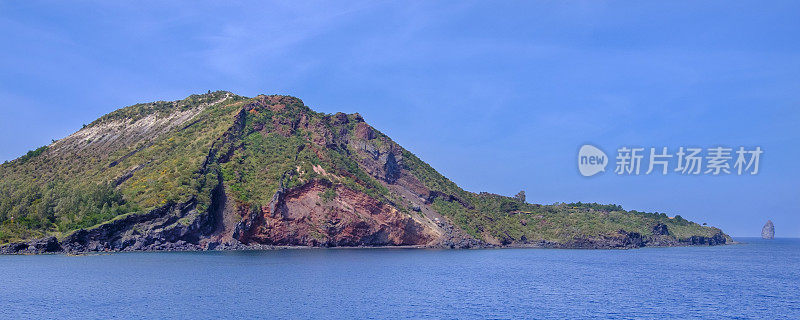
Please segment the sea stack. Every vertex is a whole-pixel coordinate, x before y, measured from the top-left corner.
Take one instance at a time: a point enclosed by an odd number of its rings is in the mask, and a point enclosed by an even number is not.
[[[774,239],[774,226],[772,221],[768,220],[762,229],[761,236],[764,239]]]

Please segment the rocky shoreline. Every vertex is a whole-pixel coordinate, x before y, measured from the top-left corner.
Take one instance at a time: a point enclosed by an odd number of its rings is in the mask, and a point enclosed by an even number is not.
[[[663,235],[643,236],[637,233],[620,230],[617,234],[592,237],[576,238],[563,243],[542,240],[538,241],[495,245],[476,240],[453,243],[444,242],[434,245],[389,246],[384,245],[370,246],[289,246],[254,244],[207,242],[203,244],[199,243],[192,243],[181,240],[173,242],[164,242],[158,241],[146,246],[131,246],[121,247],[107,244],[93,243],[86,245],[77,245],[73,242],[76,238],[75,234],[85,235],[87,230],[80,230],[60,242],[55,236],[26,242],[9,243],[0,247],[0,254],[14,255],[51,254],[84,254],[134,252],[181,252],[204,251],[243,251],[266,250],[305,249],[374,249],[386,248],[407,249],[492,249],[515,248],[560,249],[585,249],[606,250],[635,249],[647,247],[674,247],[697,246],[712,246],[737,244],[720,233],[712,237],[693,236],[687,239],[678,240],[673,237]]]
[[[215,188],[211,209],[202,212],[197,210],[197,202],[194,198],[182,203],[169,203],[145,213],[127,215],[89,229],[81,229],[61,238],[53,236],[22,242],[13,242],[0,246],[0,254],[78,254],[124,252],[217,251],[254,250],[268,250],[294,248],[412,248],[447,249],[531,248],[572,249],[633,249],[647,247],[710,246],[729,244],[734,241],[720,231],[712,237],[694,236],[684,239],[678,239],[665,224],[657,224],[652,227],[649,234],[643,235],[639,233],[620,230],[610,234],[589,236],[579,235],[562,242],[522,238],[517,241],[494,243],[474,238],[452,224],[444,217],[436,220],[436,226],[441,232],[438,238],[422,243],[409,243],[395,242],[385,237],[376,237],[393,228],[392,221],[376,226],[361,224],[358,229],[345,224],[338,228],[329,228],[330,235],[336,238],[346,233],[348,241],[334,240],[310,242],[296,232],[284,232],[282,242],[261,242],[259,238],[226,236],[229,232],[225,226],[225,196],[221,186]],[[287,223],[295,220],[283,217],[279,209],[286,199],[276,196],[264,217],[273,217],[277,223]],[[238,231],[247,220],[243,220],[236,224]],[[375,229],[374,233],[364,232]],[[287,192],[282,189],[278,193]]]

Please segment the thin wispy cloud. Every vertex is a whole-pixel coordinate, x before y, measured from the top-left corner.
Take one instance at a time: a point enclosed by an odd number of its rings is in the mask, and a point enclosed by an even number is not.
[[[512,194],[526,187],[531,198],[541,202],[571,200],[657,204],[659,191],[689,199],[674,208],[713,218],[715,214],[696,209],[709,203],[744,217],[746,213],[724,201],[724,195],[760,194],[766,201],[800,203],[781,193],[761,194],[757,184],[734,186],[698,179],[719,189],[716,198],[701,203],[690,196],[693,186],[653,185],[635,179],[597,186],[578,179],[571,159],[577,146],[588,141],[613,147],[633,143],[676,145],[686,143],[734,143],[761,144],[770,150],[762,180],[779,186],[800,179],[798,169],[778,174],[768,168],[794,168],[789,160],[800,155],[786,144],[799,138],[794,126],[800,119],[798,41],[797,3],[779,1],[766,4],[740,3],[734,6],[720,0],[702,3],[672,2],[432,2],[427,1],[326,3],[322,2],[190,1],[161,2],[103,1],[71,3],[22,1],[0,3],[0,34],[5,42],[0,54],[0,114],[14,114],[14,120],[2,123],[14,136],[0,137],[3,160],[13,159],[114,109],[139,102],[180,99],[194,93],[222,89],[240,94],[281,93],[298,96],[319,112],[359,112],[372,124],[470,190]],[[745,228],[746,219],[738,226],[717,225],[734,231]],[[800,222],[787,213],[784,220]],[[58,134],[43,133],[41,126]]]

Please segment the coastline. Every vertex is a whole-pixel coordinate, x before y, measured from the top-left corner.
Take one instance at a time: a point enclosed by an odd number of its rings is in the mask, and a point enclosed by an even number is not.
[[[331,247],[317,246],[284,246],[280,245],[240,244],[209,249],[197,245],[158,249],[120,250],[94,250],[72,251],[60,250],[56,251],[38,250],[21,250],[13,251],[13,246],[21,244],[11,243],[0,246],[0,255],[60,255],[75,256],[143,252],[151,253],[160,252],[235,252],[258,251],[301,250],[349,250],[353,249],[360,250],[386,249],[409,250],[480,250],[503,249],[550,249],[573,250],[599,250],[603,251],[630,250],[649,248],[707,247],[711,247],[746,244],[747,243],[731,240],[723,243],[705,244],[692,244],[681,242],[670,244],[663,244],[632,246],[578,246],[553,242],[521,243],[505,245],[495,245],[484,243],[475,246],[465,247],[458,247],[427,245],[405,245],[365,246],[335,246]]]

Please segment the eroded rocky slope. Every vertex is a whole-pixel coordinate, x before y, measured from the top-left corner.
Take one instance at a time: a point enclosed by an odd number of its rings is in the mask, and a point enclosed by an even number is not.
[[[178,101],[136,105],[113,112],[70,136],[0,167],[0,191],[6,191],[0,200],[2,253],[86,252],[156,250],[254,249],[281,246],[409,246],[463,248],[497,246],[579,248],[633,248],[645,246],[716,245],[731,241],[719,229],[703,227],[678,217],[626,211],[616,207],[557,204],[549,206],[527,204],[524,199],[466,192],[370,125],[358,114],[326,114],[314,112],[296,98],[284,96],[260,96],[248,99],[226,92],[215,92]]]

